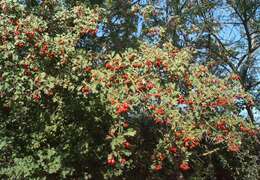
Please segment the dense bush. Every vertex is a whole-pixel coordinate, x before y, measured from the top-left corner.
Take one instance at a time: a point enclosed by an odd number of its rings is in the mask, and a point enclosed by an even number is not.
[[[95,47],[77,48],[79,42],[86,37],[95,39],[100,18],[98,8],[93,9],[80,5],[67,9],[50,3],[36,11],[28,11],[15,1],[1,1],[0,31],[1,35],[0,44],[0,151],[0,177],[4,179],[29,179],[33,178],[62,179],[84,178],[97,179],[109,178],[130,179],[164,179],[185,177],[190,179],[213,178],[223,177],[227,179],[259,178],[255,147],[257,131],[254,125],[246,122],[239,114],[239,109],[246,105],[252,105],[253,99],[240,88],[236,74],[224,79],[219,79],[209,73],[207,68],[192,63],[193,49],[177,49],[166,43],[161,48],[140,43],[138,50],[129,48],[120,54],[111,52],[101,53],[94,51]]]

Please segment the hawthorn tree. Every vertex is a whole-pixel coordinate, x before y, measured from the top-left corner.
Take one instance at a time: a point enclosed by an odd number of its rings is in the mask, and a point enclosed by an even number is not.
[[[82,48],[77,46],[84,37],[93,38],[90,42],[94,42],[98,33],[98,27],[103,9],[98,6],[88,6],[84,4],[77,4],[65,8],[55,1],[44,1],[45,5],[33,10],[15,1],[7,1],[1,0],[0,32],[0,123],[0,177],[4,179],[31,179],[35,178],[52,179],[155,179],[185,178],[190,179],[210,178],[243,179],[248,178],[255,179],[259,178],[259,168],[256,162],[257,153],[254,144],[257,143],[258,127],[244,120],[239,114],[241,108],[246,106],[251,107],[253,103],[252,97],[241,87],[238,76],[234,75],[221,79],[211,74],[206,66],[194,64],[194,51],[188,48],[178,48],[167,42],[157,46],[137,41],[138,47],[125,47],[118,53],[117,49],[103,52],[96,51],[92,48]]]

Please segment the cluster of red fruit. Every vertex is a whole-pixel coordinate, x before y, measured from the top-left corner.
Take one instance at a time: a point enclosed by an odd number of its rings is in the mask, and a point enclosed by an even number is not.
[[[189,149],[191,149],[196,148],[199,144],[199,142],[196,138],[192,137],[187,137],[183,139],[184,146]]]
[[[226,123],[223,119],[223,121],[218,122],[216,126],[217,128],[218,129],[224,132],[227,132],[228,130],[228,128]]]
[[[239,152],[240,150],[240,146],[234,143],[232,143],[228,145],[228,151],[233,152]]]
[[[193,101],[191,100],[185,100],[184,96],[182,95],[181,94],[178,98],[177,102],[179,103],[177,104],[183,104],[192,105],[193,103]]]
[[[112,71],[119,71],[124,69],[125,68],[127,67],[123,65],[111,65],[110,63],[106,63],[105,66],[106,68]]]
[[[230,76],[230,79],[233,80],[239,81],[241,79],[239,75],[235,74],[234,74]]]
[[[33,98],[35,102],[39,102],[41,98],[40,93],[35,93],[34,95],[33,93]]]
[[[20,42],[15,45],[19,48],[24,48],[25,47],[25,43],[21,42]]]
[[[110,166],[115,166],[116,162],[115,158],[113,156],[107,159],[107,164]],[[120,160],[120,164],[123,166],[126,164],[127,160],[123,158]]]
[[[85,86],[84,85],[81,89],[81,91],[84,95],[88,95],[91,91],[89,87]]]
[[[249,128],[246,128],[242,123],[240,126],[240,131],[246,133],[251,136],[256,136],[257,132],[256,134],[256,131]]]
[[[82,35],[86,35],[87,34],[92,36],[96,36],[96,35],[98,31],[97,27],[96,29],[92,29],[86,28],[88,29],[83,29],[80,33],[81,37]]]
[[[124,102],[125,103],[120,104],[117,106],[117,110],[116,113],[119,114],[125,113],[128,112],[129,108],[129,107],[128,103]]]
[[[183,162],[179,165],[179,169],[184,172],[190,170],[190,167],[188,163],[187,162]],[[154,171],[158,172],[162,170],[162,165],[160,164],[158,164],[154,166]]]
[[[180,170],[184,171],[188,171],[190,168],[189,164],[186,162],[182,162],[179,166]]]
[[[216,101],[211,103],[210,105],[211,107],[224,106],[228,105],[228,100],[224,98],[219,97]]]
[[[31,40],[35,37],[35,32],[33,31],[28,31],[30,32],[25,32],[26,36]]]
[[[141,82],[138,82],[137,85],[137,89],[140,91],[145,91],[153,89],[155,86],[152,82],[145,83]]]

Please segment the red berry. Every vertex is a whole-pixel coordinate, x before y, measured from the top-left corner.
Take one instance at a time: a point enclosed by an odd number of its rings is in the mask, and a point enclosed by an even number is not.
[[[156,106],[155,108],[155,105],[150,105],[148,108],[151,110],[155,110]]]
[[[33,97],[33,98],[37,103],[40,99],[42,97],[38,94],[34,94]]]
[[[116,114],[117,112],[117,114],[126,113],[128,111],[129,107],[129,106],[125,101],[122,105],[118,105],[117,108]]]
[[[33,39],[35,34],[32,30],[31,32],[27,32],[25,33],[26,35],[29,39]]]
[[[126,140],[123,144],[126,149],[128,149],[130,147],[130,143],[128,142]]]
[[[148,88],[146,89],[150,89],[149,90],[154,88],[156,86],[152,83],[148,83],[146,87]]]
[[[183,171],[188,171],[190,168],[189,164],[186,162],[182,162],[179,166],[180,170]]]
[[[156,114],[160,115],[164,115],[165,113],[164,109],[163,108],[159,108],[156,110]]]
[[[106,68],[112,70],[113,68],[113,66],[111,64],[107,63],[105,65]]]
[[[123,74],[122,77],[123,79],[127,80],[128,78],[128,74]]]
[[[147,68],[151,68],[153,65],[152,61],[148,60],[144,63],[149,67]]]
[[[157,164],[156,166],[155,164],[154,170],[158,172],[159,171],[162,169],[162,165],[161,164]]]
[[[170,147],[169,151],[174,154],[177,152],[177,148],[175,147]]]
[[[128,109],[129,107],[129,106],[125,101],[123,104],[123,108]]]
[[[128,128],[129,126],[130,125],[126,122],[124,122],[123,126],[124,128]]]
[[[23,68],[25,69],[29,69],[29,64],[23,64]]]
[[[116,163],[114,158],[109,159],[107,160],[107,164],[111,166],[114,166],[115,164]]]
[[[156,62],[156,66],[159,67],[162,65],[162,61],[159,59],[157,59]]]
[[[21,42],[17,44],[16,45],[20,48],[22,48],[26,45],[22,42]]]
[[[14,31],[14,35],[16,36],[20,35],[20,32],[18,31]]]
[[[121,165],[125,165],[125,164],[127,160],[123,158],[123,159],[120,160]]]
[[[88,66],[84,68],[84,71],[88,73],[89,72],[91,72],[92,68],[89,66]]]
[[[87,86],[83,86],[81,89],[81,91],[84,95],[88,95],[91,91],[90,90]]]

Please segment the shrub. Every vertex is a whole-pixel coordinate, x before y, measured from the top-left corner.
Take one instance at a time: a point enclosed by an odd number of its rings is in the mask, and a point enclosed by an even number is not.
[[[138,49],[129,48],[119,55],[112,52],[100,53],[89,47],[85,49],[76,46],[87,37],[96,38],[99,8],[91,9],[82,5],[75,6],[70,9],[66,9],[51,3],[37,11],[28,11],[15,1],[1,1],[1,9],[0,30],[1,34],[0,45],[0,110],[0,135],[0,172],[1,178],[21,179],[26,178],[43,178],[47,179],[74,178],[99,179],[115,177],[133,179],[137,178],[150,179],[161,179],[175,177],[197,178],[218,176],[221,171],[227,177],[258,177],[254,146],[246,147],[255,143],[257,128],[239,116],[240,108],[246,105],[252,105],[252,98],[243,91],[236,79],[232,78],[219,79],[209,73],[206,67],[192,63],[192,51],[188,49],[178,49],[166,43],[161,48],[141,43]],[[49,19],[43,16],[49,13]]]

